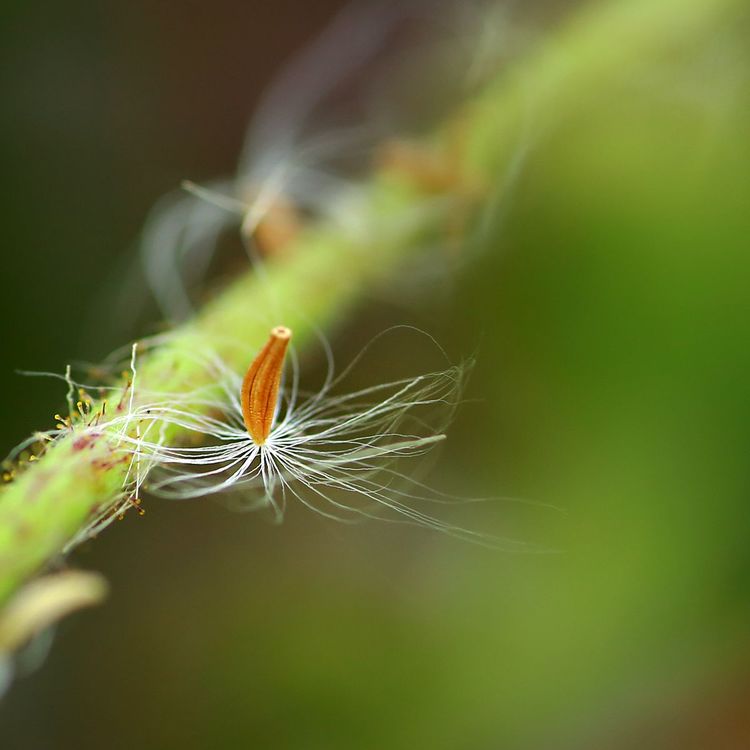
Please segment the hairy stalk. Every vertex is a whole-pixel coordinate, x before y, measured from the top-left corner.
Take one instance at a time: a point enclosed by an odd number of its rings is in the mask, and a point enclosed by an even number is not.
[[[711,30],[739,0],[623,0],[611,3],[596,3],[537,53],[489,83],[481,95],[461,108],[455,119],[437,131],[427,147],[451,164],[450,177],[441,187],[438,196],[413,164],[376,172],[353,207],[360,228],[355,234],[328,223],[311,226],[295,241],[292,251],[260,272],[249,272],[229,287],[189,323],[178,328],[159,346],[139,356],[136,393],[162,390],[176,393],[206,385],[206,371],[189,353],[211,349],[240,371],[267,337],[269,325],[282,323],[294,329],[297,344],[304,347],[321,330],[331,329],[376,284],[388,283],[409,256],[432,243],[444,244],[448,231],[464,244],[477,227],[481,210],[489,205],[514,156],[539,127],[546,129],[633,69],[652,63],[673,49],[689,45]],[[29,577],[60,555],[64,547],[93,517],[116,502],[128,467],[114,450],[115,437],[106,434],[84,445],[72,434],[58,438],[39,462],[29,468],[0,492],[0,605]],[[165,440],[173,445],[182,438],[179,427],[171,426]]]

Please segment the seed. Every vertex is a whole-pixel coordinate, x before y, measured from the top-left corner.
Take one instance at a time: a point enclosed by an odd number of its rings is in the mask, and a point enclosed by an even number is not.
[[[241,392],[241,401],[243,417],[246,428],[253,441],[259,446],[264,445],[271,431],[278,401],[278,393],[286,352],[292,333],[290,329],[283,326],[273,328],[268,341],[248,369],[243,381]]]

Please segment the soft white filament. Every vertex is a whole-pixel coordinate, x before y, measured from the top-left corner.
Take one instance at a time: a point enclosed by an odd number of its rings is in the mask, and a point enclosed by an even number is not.
[[[146,425],[141,436],[127,438],[134,458],[147,457],[155,466],[148,489],[153,494],[178,499],[230,493],[238,506],[249,508],[268,506],[281,518],[288,499],[294,498],[321,513],[342,520],[388,515],[451,533],[469,534],[418,509],[421,502],[430,499],[422,485],[399,469],[401,460],[422,455],[446,437],[442,431],[458,402],[468,366],[464,365],[358,390],[348,394],[334,394],[335,381],[331,375],[319,391],[308,395],[299,391],[296,362],[292,357],[290,384],[281,390],[276,419],[266,444],[257,446],[245,428],[239,396],[242,378],[215,356],[204,360],[215,385],[183,396],[160,395],[153,400],[141,398],[131,417]],[[182,446],[165,445],[159,435],[171,427],[176,427],[187,437]],[[432,426],[439,411],[438,426]]]

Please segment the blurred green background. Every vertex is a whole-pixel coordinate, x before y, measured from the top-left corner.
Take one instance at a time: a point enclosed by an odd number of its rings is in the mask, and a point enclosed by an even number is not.
[[[431,476],[440,487],[470,495],[510,495],[554,505],[558,510],[504,501],[466,510],[460,520],[558,551],[554,554],[504,553],[393,525],[341,526],[294,507],[281,527],[207,503],[148,502],[145,518],[129,517],[73,556],[75,565],[103,571],[113,586],[107,604],[63,623],[44,667],[19,680],[0,706],[0,745],[4,748],[577,748],[750,748],[750,515],[748,508],[750,325],[750,77],[747,15],[739,5],[700,40],[634,65],[601,91],[587,92],[576,110],[541,132],[483,252],[434,300],[430,289],[413,305],[371,304],[334,342],[343,352],[354,351],[385,324],[408,321],[431,331],[455,358],[479,352],[466,404]],[[17,3],[5,7],[2,34],[6,195],[2,204],[3,452],[35,427],[48,424],[63,395],[57,384],[17,377],[14,368],[60,370],[72,357],[93,360],[122,343],[87,334],[113,267],[126,261],[148,207],[184,177],[201,180],[232,172],[252,105],[275,71],[334,12],[337,2],[135,2]],[[575,4],[534,2],[532,11],[544,32],[553,36]]]

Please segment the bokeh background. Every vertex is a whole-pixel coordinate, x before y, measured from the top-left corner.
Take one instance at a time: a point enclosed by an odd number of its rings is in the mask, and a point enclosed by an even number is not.
[[[555,555],[500,552],[394,525],[341,526],[294,507],[281,527],[207,503],[148,502],[146,517],[129,517],[73,556],[75,565],[103,571],[113,588],[106,605],[63,622],[45,665],[19,680],[0,706],[0,745],[4,748],[599,748],[750,748],[750,471],[750,346],[750,90],[746,15],[737,10],[688,46],[640,61],[601,91],[588,92],[576,110],[540,133],[484,250],[436,294],[415,287],[413,301],[373,300],[339,333],[334,345],[350,353],[386,324],[409,321],[434,334],[455,358],[479,352],[467,402],[431,475],[439,486],[470,495],[509,495],[555,506],[502,502],[466,510],[465,521],[552,550]],[[2,211],[2,453],[35,427],[49,424],[63,396],[57,383],[19,378],[16,368],[60,371],[70,359],[95,360],[119,345],[90,322],[106,316],[102,294],[133,257],[133,246],[149,206],[186,176],[198,181],[232,173],[252,107],[281,64],[327,23],[338,0],[255,2],[9,2],[1,32],[5,183]],[[516,12],[545,38],[570,21],[579,4],[537,0]]]

